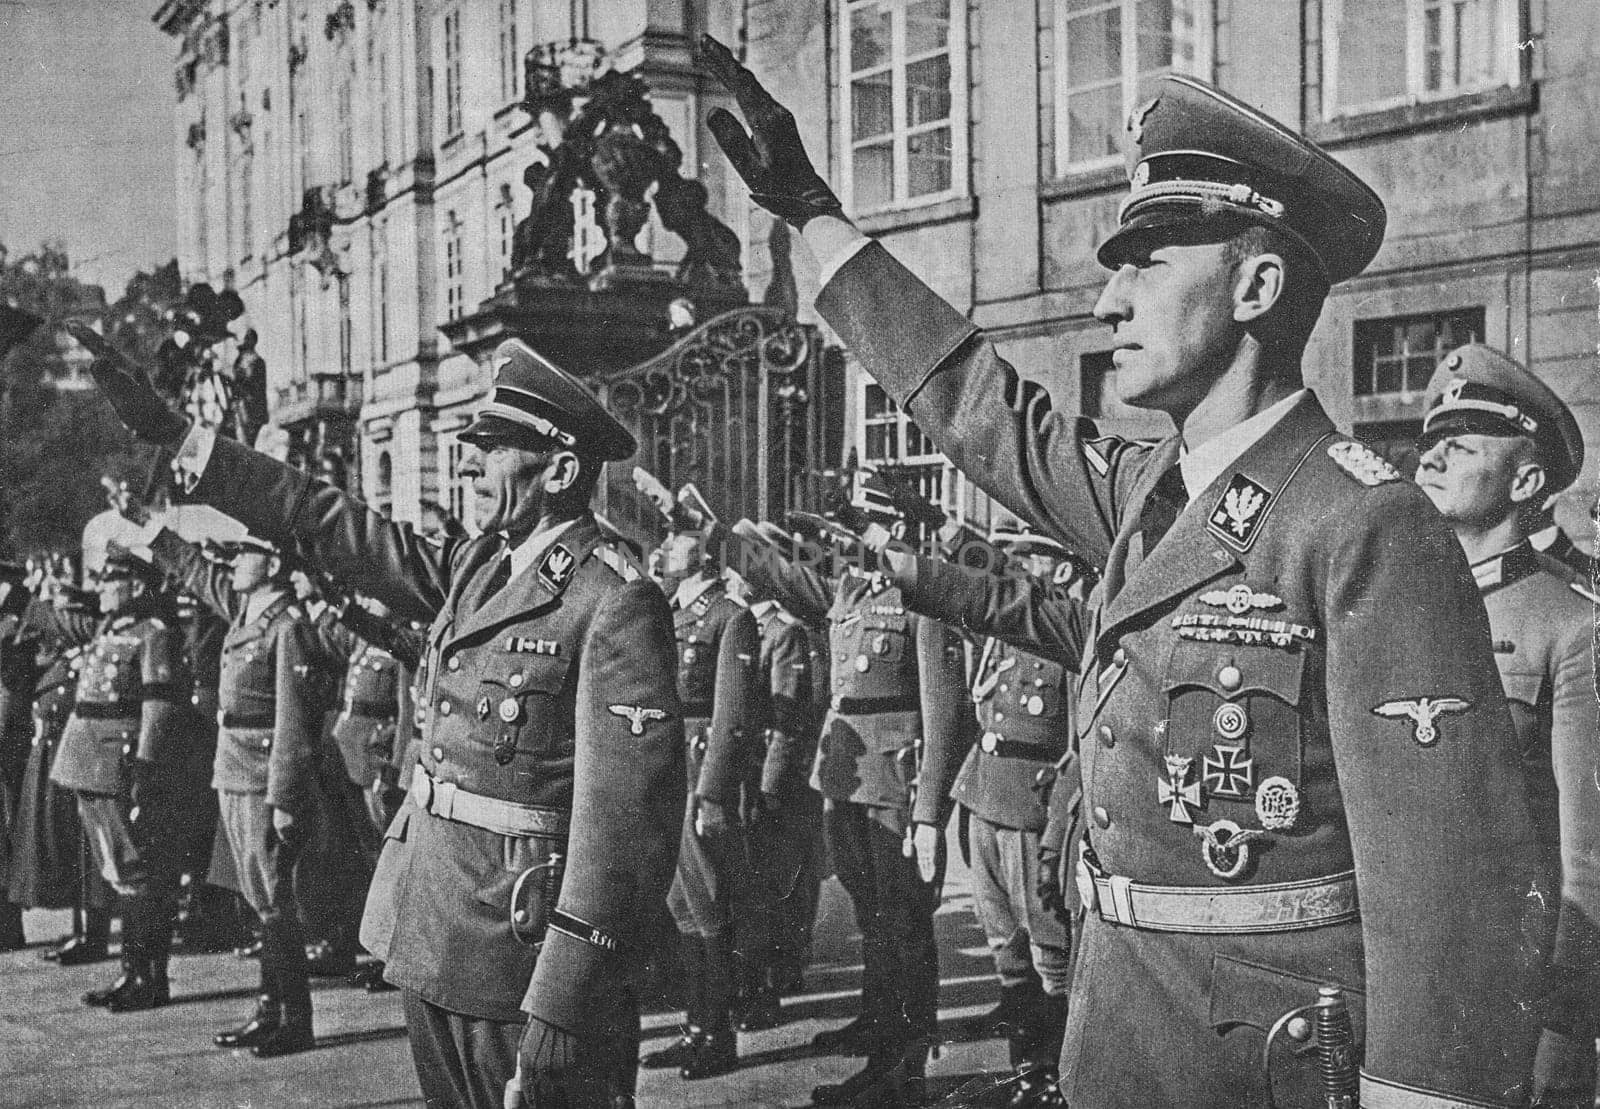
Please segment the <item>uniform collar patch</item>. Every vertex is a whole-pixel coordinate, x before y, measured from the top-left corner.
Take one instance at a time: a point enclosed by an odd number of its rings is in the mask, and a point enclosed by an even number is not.
[[[536,573],[540,582],[553,592],[558,593],[564,589],[574,574],[578,563],[574,555],[564,544],[556,543],[542,557],[538,563]]]
[[[1271,507],[1274,497],[1271,490],[1241,473],[1235,473],[1208,515],[1207,525],[1212,534],[1237,552],[1243,553],[1251,547]]]

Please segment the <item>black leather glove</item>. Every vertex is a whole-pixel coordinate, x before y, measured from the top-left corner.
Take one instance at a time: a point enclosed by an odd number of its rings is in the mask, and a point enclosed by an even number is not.
[[[189,430],[189,421],[171,409],[151,385],[142,370],[91,328],[82,322],[69,320],[60,326],[92,354],[91,372],[102,393],[113,407],[122,423],[139,438],[160,446],[177,447]]]
[[[565,1030],[530,1016],[519,1047],[517,1071],[512,1083],[524,1104],[543,1109],[609,1109],[611,1102],[603,1070],[598,1064],[602,1045],[587,1042]],[[517,1105],[517,1097],[508,1088],[505,1105]]]
[[[749,133],[729,111],[719,108],[710,112],[706,123],[732,165],[750,189],[752,201],[798,229],[817,215],[842,215],[842,205],[823,178],[815,170],[805,150],[793,114],[774,99],[747,68],[740,64],[726,47],[710,35],[701,36],[700,62],[733,96],[749,124]]]

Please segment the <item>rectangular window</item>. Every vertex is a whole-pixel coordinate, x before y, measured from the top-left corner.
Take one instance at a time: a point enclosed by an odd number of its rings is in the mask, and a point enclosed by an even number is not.
[[[239,166],[239,199],[240,245],[241,256],[247,258],[253,255],[254,237],[253,214],[254,172],[252,150],[247,144],[241,156]]]
[[[1056,172],[1068,173],[1115,163],[1122,156],[1121,144],[1127,118],[1137,106],[1149,100],[1160,77],[1171,71],[1211,77],[1214,14],[1211,0],[1056,0]]]
[[[372,101],[378,118],[379,132],[379,160],[381,164],[387,165],[389,161],[390,143],[390,111],[389,104],[392,93],[389,81],[389,55],[385,49],[378,57],[377,67],[378,89]]]
[[[337,96],[337,142],[339,182],[348,184],[354,177],[353,89],[351,80],[347,78],[339,84]]]
[[[881,385],[864,380],[862,399],[862,424],[857,453],[863,464],[870,468],[887,465],[913,473],[924,497],[933,503],[948,507],[947,492],[959,487],[955,477],[944,457],[910,417],[890,399]]]
[[[502,103],[510,103],[520,98],[522,67],[518,47],[518,0],[499,0],[500,96]]]
[[[460,474],[466,448],[452,433],[440,437],[445,446],[444,457],[445,472],[441,476],[441,483],[446,492],[446,508],[451,516],[458,520],[466,521],[472,518],[469,512],[472,502],[470,478],[464,477]]]
[[[447,320],[455,320],[464,315],[464,301],[462,225],[455,211],[448,212],[445,230],[445,272]]]
[[[1481,306],[1453,311],[1360,321],[1355,323],[1353,393],[1355,397],[1388,395],[1420,398],[1439,361],[1451,350],[1465,343],[1483,341],[1486,312]]]
[[[460,134],[463,128],[462,109],[462,61],[461,10],[457,8],[449,11],[443,16],[443,55],[445,74],[444,109],[444,128],[446,139]]]
[[[945,0],[845,0],[846,32],[843,37],[844,117],[848,122],[843,171],[847,207],[859,213],[957,195],[965,189],[966,70],[964,6]]]
[[[337,288],[339,319],[339,365],[342,374],[349,375],[353,365],[353,324],[351,310],[350,279],[342,274],[337,280]]]
[[[378,361],[380,365],[387,365],[389,358],[389,270],[386,256],[380,255],[376,262],[375,270],[374,293],[376,304]]]
[[[502,204],[498,210],[498,224],[499,230],[498,241],[501,270],[500,278],[503,282],[511,277],[511,257],[514,226],[513,212],[510,204]]]
[[[1519,84],[1520,7],[1516,0],[1325,0],[1322,18],[1322,100],[1326,119]]]

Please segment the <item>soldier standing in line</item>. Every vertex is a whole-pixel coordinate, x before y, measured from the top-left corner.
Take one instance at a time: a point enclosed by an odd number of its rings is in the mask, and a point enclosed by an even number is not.
[[[1463,547],[1487,609],[1494,650],[1522,756],[1529,769],[1535,825],[1545,874],[1562,892],[1547,921],[1548,963],[1541,1016],[1543,1027],[1533,1078],[1533,1101],[1550,1109],[1592,1108],[1596,1090],[1595,1039],[1600,1030],[1600,799],[1595,776],[1600,757],[1600,707],[1597,703],[1591,642],[1598,603],[1588,578],[1533,548],[1527,536],[1541,504],[1565,489],[1581,474],[1584,450],[1581,430],[1567,405],[1539,378],[1498,350],[1472,343],[1445,356],[1428,386],[1416,482],[1449,523]],[[1430,711],[1446,714],[1453,706],[1435,704]]]
[[[369,511],[339,490],[189,423],[171,411],[128,363],[90,329],[66,326],[97,355],[91,370],[124,422],[145,440],[177,448],[175,467],[188,494],[228,512],[256,533],[298,542],[312,564],[389,605],[399,618],[433,621],[419,679],[426,722],[408,799],[388,830],[363,925],[363,941],[402,989],[414,1057],[425,1096],[438,1103],[490,1108],[517,1103],[585,1109],[631,1104],[640,1036],[634,976],[643,956],[637,939],[671,883],[683,813],[683,740],[670,609],[663,595],[618,548],[604,541],[588,505],[605,463],[630,457],[635,440],[582,384],[516,339],[497,348],[492,393],[462,437],[471,446],[461,471],[472,479],[483,535],[435,542]]]
[[[1064,1095],[1073,1106],[1228,1105],[1317,1100],[1326,1088],[1310,1057],[1266,1042],[1282,1015],[1317,1001],[1320,983],[1345,989],[1363,1058],[1359,1097],[1364,1106],[1504,1105],[1524,1100],[1536,1037],[1537,962],[1520,943],[1525,908],[1538,897],[1527,783],[1491,650],[1488,622],[1459,545],[1419,491],[1365,447],[1340,435],[1303,382],[1302,354],[1331,286],[1365,270],[1382,244],[1385,208],[1366,183],[1305,139],[1202,80],[1168,74],[1129,122],[1130,193],[1098,258],[1112,271],[1094,311],[1110,328],[1123,400],[1168,413],[1180,432],[1157,445],[1122,440],[1053,409],[1045,389],[1020,377],[978,329],[852,226],[805,153],[794,120],[720,44],[706,38],[703,58],[738,98],[755,138],[722,109],[708,123],[757,201],[797,227],[824,265],[818,309],[856,357],[949,459],[1001,504],[1106,569],[1096,592],[1077,723],[1087,832],[1078,872],[1086,906],[1061,1065]]]
[[[774,597],[799,618],[829,626],[831,664],[829,712],[823,723],[811,783],[824,797],[824,827],[836,871],[853,904],[864,948],[861,1015],[844,1026],[817,1034],[816,1047],[866,1055],[866,1066],[842,1083],[819,1086],[812,1094],[818,1104],[920,1103],[926,1060],[937,1025],[938,957],[932,922],[942,880],[942,836],[951,811],[948,790],[965,748],[957,736],[970,731],[961,673],[961,643],[946,627],[909,612],[898,589],[882,572],[861,567],[874,557],[862,546],[831,582],[811,566],[786,561],[760,540],[754,526],[742,520],[727,540],[739,549],[735,565],[756,595]],[[872,530],[905,535],[906,518],[893,508],[880,478],[870,474],[857,488],[857,522]]]
[[[243,892],[262,920],[260,991],[252,1018],[213,1037],[218,1047],[247,1047],[256,1057],[269,1058],[305,1051],[314,1045],[307,960],[296,891],[316,819],[315,773],[326,697],[316,677],[326,661],[317,633],[289,588],[284,560],[273,545],[252,537],[230,544],[231,568],[206,560],[201,548],[162,528],[149,544],[157,562],[189,592],[230,623],[222,648],[219,693],[219,731],[212,783],[218,794],[221,816]]]
[[[1058,775],[1074,777],[1071,701],[1073,680],[1082,660],[1086,629],[1082,599],[1066,595],[1082,574],[1061,543],[1029,532],[1018,520],[999,517],[987,543],[968,543],[943,560],[888,551],[885,558],[909,608],[983,639],[970,686],[981,738],[969,753],[951,792],[958,807],[962,842],[970,860],[975,910],[994,958],[1002,997],[992,1017],[996,1031],[1006,1037],[1016,1077],[1005,1104],[1016,1109],[1066,1105],[1057,1088],[1057,1063],[1066,1019],[1071,976],[1071,944],[1067,918],[1041,899],[1038,880],[1040,839],[1047,823],[1046,800]]]
[[[749,934],[766,916],[750,864],[747,819],[759,787],[761,739],[769,714],[759,668],[760,637],[747,603],[729,594],[700,533],[679,525],[652,555],[659,582],[672,604],[678,656],[677,678],[688,749],[686,806],[675,877],[667,901],[678,930],[687,1002],[687,1025],[679,1042],[644,1059],[646,1067],[678,1065],[681,1078],[694,1081],[727,1073],[737,1065],[737,1045],[733,1019],[736,986],[756,963],[761,943]]]
[[[21,904],[6,895],[17,865],[12,849],[19,823],[21,794],[28,758],[30,706],[39,672],[37,657],[41,636],[31,633],[17,612],[0,616],[0,952],[25,947]],[[23,587],[24,567],[6,563],[0,570],[9,580],[0,585],[8,596],[26,597]]]
[[[44,631],[87,645],[78,672],[74,705],[50,774],[53,782],[77,793],[80,818],[95,866],[122,898],[122,974],[110,987],[86,992],[83,1002],[119,1013],[163,1006],[170,1000],[168,966],[183,853],[176,840],[189,738],[181,723],[179,701],[188,687],[172,598],[165,591],[162,576],[151,564],[125,550],[112,547],[98,578],[101,617],[74,615],[39,600],[29,605],[28,622]]]

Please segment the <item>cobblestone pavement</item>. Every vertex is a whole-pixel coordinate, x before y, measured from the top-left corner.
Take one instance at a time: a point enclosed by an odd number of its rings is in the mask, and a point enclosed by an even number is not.
[[[62,969],[38,959],[38,947],[0,956],[0,1107],[126,1106],[153,1109],[260,1109],[288,1107],[422,1107],[408,1053],[398,994],[369,995],[333,979],[314,983],[318,1048],[305,1054],[266,1062],[210,1046],[213,1032],[244,1020],[253,1004],[256,964],[225,955],[179,956],[172,961],[173,1005],[146,1013],[113,1015],[81,1005],[79,995],[116,977],[115,962]],[[810,1037],[854,1015],[860,953],[849,906],[836,882],[829,880],[819,918],[815,960],[807,972],[804,993],[784,999],[785,1024],[771,1031],[740,1037],[741,1067],[724,1078],[686,1084],[672,1071],[641,1071],[639,1104],[644,1109],[804,1106],[817,1083],[838,1081],[861,1065],[859,1059],[811,1054]],[[930,1091],[942,1098],[958,1088],[983,1085],[982,1074],[1005,1068],[1005,1044],[982,1036],[973,1019],[998,999],[990,962],[971,911],[966,873],[955,858],[937,923],[941,950],[941,1056],[930,1064]],[[682,1013],[662,1012],[645,1016],[645,1051],[675,1037]],[[64,913],[30,912],[25,919],[29,940],[38,945],[66,930]],[[964,1094],[950,1100],[974,1106],[988,1099]]]

